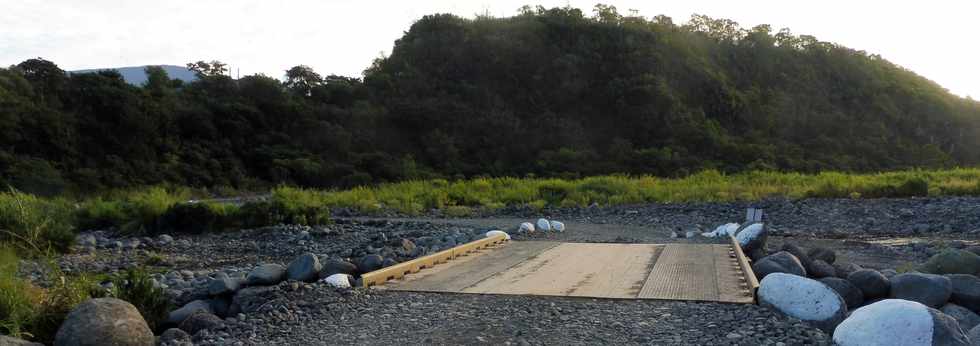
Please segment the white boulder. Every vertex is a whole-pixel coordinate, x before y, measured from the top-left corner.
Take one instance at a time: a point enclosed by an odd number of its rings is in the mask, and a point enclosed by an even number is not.
[[[708,232],[702,233],[702,236],[711,238],[718,237],[726,237],[731,234],[734,235],[739,228],[739,224],[735,223],[728,223],[718,226],[713,232]]]
[[[491,237],[498,235],[504,235],[506,240],[510,240],[512,238],[507,233],[500,230],[490,230],[492,231],[488,231],[484,236],[488,238]]]
[[[539,218],[536,223],[537,229],[543,231],[549,231],[551,228],[550,223],[547,219],[541,218]]]
[[[564,223],[557,221],[552,220],[551,222],[550,220],[550,228],[555,231],[558,232],[562,232],[566,229]]]
[[[346,274],[342,274],[338,273],[339,274],[334,274],[327,277],[321,280],[321,282],[325,283],[331,286],[338,288],[351,288],[350,276]]]
[[[524,222],[520,224],[519,228],[520,232],[524,233],[533,232],[535,231],[535,228],[533,224],[529,222]]]
[[[845,346],[857,345],[866,346],[939,345],[970,345],[967,337],[952,318],[936,310],[917,302],[899,299],[887,299],[866,306],[856,310],[833,331],[833,340],[836,345]]]
[[[807,322],[827,332],[831,331],[844,319],[847,309],[843,298],[832,288],[821,282],[801,276],[783,273],[773,273],[766,276],[761,282],[757,293],[760,305],[772,308],[784,314]]]
[[[759,222],[741,226],[735,235],[736,241],[738,241],[744,252],[751,253],[756,249],[765,249],[768,236],[768,231],[764,224]]]

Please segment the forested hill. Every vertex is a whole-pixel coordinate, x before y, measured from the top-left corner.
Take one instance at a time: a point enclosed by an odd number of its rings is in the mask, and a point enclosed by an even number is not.
[[[319,187],[355,185],[414,178],[492,176],[580,176],[607,173],[680,175],[708,168],[728,172],[757,169],[815,172],[821,170],[873,171],[903,168],[977,165],[980,160],[980,103],[954,96],[939,85],[874,55],[764,26],[745,29],[730,21],[696,16],[682,26],[661,15],[651,19],[623,16],[610,7],[598,6],[591,16],[572,8],[524,8],[516,17],[465,19],[450,15],[431,15],[418,20],[395,45],[389,57],[376,60],[361,79],[319,75],[303,65],[289,69],[285,82],[258,74],[235,80],[223,75],[222,64],[194,63],[200,79],[190,83],[170,79],[161,69],[148,68],[148,81],[141,87],[129,85],[115,72],[67,75],[51,62],[35,58],[0,72],[0,182],[33,192],[87,191],[167,182],[194,186],[255,188],[280,183]]]

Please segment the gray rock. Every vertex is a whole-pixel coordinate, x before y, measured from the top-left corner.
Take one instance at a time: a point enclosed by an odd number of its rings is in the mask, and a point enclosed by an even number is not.
[[[810,258],[806,253],[804,249],[794,244],[788,243],[784,243],[780,250],[788,252],[797,258],[806,270],[808,274],[811,270],[812,262]]]
[[[398,264],[398,262],[392,258],[388,257],[390,258],[385,258],[384,263],[383,261],[382,267],[385,268]]]
[[[39,343],[32,342],[4,335],[0,335],[0,346],[44,346],[43,344]]]
[[[827,263],[822,260],[813,260],[810,265],[809,269],[807,269],[807,273],[812,277],[817,278],[836,277],[836,269],[832,265]]]
[[[232,278],[224,273],[219,273],[209,282],[208,289],[209,295],[214,296],[232,294],[240,288],[241,282],[236,278]]]
[[[345,274],[352,275],[356,274],[358,269],[356,265],[347,261],[343,260],[335,259],[329,259],[324,261],[319,276],[322,279],[330,276],[334,274]]]
[[[980,256],[980,245],[976,246],[973,246],[967,247],[964,249],[963,250],[973,253],[979,256]]]
[[[249,272],[246,277],[246,285],[250,286],[261,285],[266,286],[271,285],[275,285],[285,280],[286,274],[285,268],[281,265],[272,263],[273,264],[263,264],[256,267]]]
[[[230,305],[231,297],[224,296],[226,297],[217,297],[213,299],[209,300],[209,304],[213,313],[218,316],[223,318],[229,316]]]
[[[81,235],[76,238],[76,243],[80,246],[94,247],[97,245],[97,241],[95,237],[92,235]]]
[[[949,278],[939,275],[919,273],[906,273],[894,276],[891,280],[890,298],[910,300],[918,302],[930,307],[938,308],[946,304],[952,293],[952,284]]]
[[[384,258],[380,255],[372,254],[373,255],[368,255],[361,258],[357,266],[361,273],[367,273],[379,269],[381,269],[384,262]]]
[[[864,269],[856,264],[850,263],[832,263],[835,269],[838,277],[846,279],[851,273]]]
[[[967,334],[968,339],[971,341],[971,346],[980,346],[980,325],[973,327]]]
[[[967,274],[976,275],[980,274],[980,255],[965,250],[947,249],[931,257],[926,263],[919,267],[919,271],[926,273],[937,274]]]
[[[879,272],[887,278],[891,279],[893,277],[896,275],[898,275],[897,271],[892,269],[883,269],[879,271]]]
[[[831,287],[818,281],[801,276],[783,273],[772,273],[763,279],[758,290],[758,297],[760,305],[771,308],[781,313],[809,323],[826,332],[831,332],[845,317],[847,310],[846,304],[839,294]]]
[[[736,232],[735,237],[745,253],[752,253],[754,249],[765,249],[768,236],[768,229],[764,223],[759,222],[749,223],[747,222],[741,226]]]
[[[808,253],[809,258],[812,260],[821,260],[829,264],[834,264],[836,260],[836,254],[833,250],[821,247],[817,247],[811,249]]]
[[[861,269],[850,274],[847,278],[853,285],[861,290],[866,300],[874,299],[888,296],[891,285],[890,281],[879,272],[872,269]]]
[[[159,340],[159,346],[194,346],[190,335],[184,331],[178,328],[170,328],[165,331],[160,335]]]
[[[232,304],[229,310],[229,313],[235,312],[235,314],[240,312],[248,314],[258,311],[259,308],[268,301],[274,298],[275,292],[279,291],[277,286],[257,286],[244,288],[236,292],[232,300]]]
[[[969,341],[953,319],[938,311],[916,302],[897,299],[886,299],[856,310],[833,331],[833,340],[836,345],[843,346],[940,345],[956,345],[969,346]]]
[[[847,280],[835,277],[827,277],[817,280],[827,285],[836,291],[844,300],[849,310],[855,309],[864,303],[864,297],[862,291]]]
[[[162,234],[158,236],[156,240],[159,245],[167,245],[173,242],[174,240],[172,236],[166,234]]]
[[[136,308],[128,302],[114,298],[99,298],[88,300],[80,304],[70,312],[56,333],[54,344],[58,346],[89,345],[155,345],[155,336]]]
[[[971,310],[976,313],[980,314],[980,278],[972,275],[964,274],[951,274],[946,276],[951,281],[952,287],[952,292],[950,301]]]
[[[169,313],[167,323],[171,325],[177,325],[184,321],[189,316],[198,311],[202,311],[213,312],[210,302],[205,300],[195,300],[186,304],[180,308]]]
[[[214,314],[204,311],[197,311],[179,324],[178,328],[192,335],[197,333],[202,330],[214,330],[222,328],[224,324],[223,320]]]
[[[295,258],[289,265],[287,269],[287,279],[292,280],[306,282],[313,282],[319,278],[319,273],[322,268],[318,258],[313,253],[306,253]]]
[[[979,324],[980,324],[980,316],[966,308],[955,304],[950,303],[943,306],[940,311],[956,320],[963,331],[968,331]]]
[[[803,266],[795,256],[785,251],[781,251],[770,255],[754,263],[752,266],[757,278],[763,279],[768,275],[774,273],[786,273],[806,277],[806,272]]]

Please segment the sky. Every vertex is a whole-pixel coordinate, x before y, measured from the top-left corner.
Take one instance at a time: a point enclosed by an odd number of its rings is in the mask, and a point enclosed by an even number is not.
[[[304,63],[323,75],[335,74],[359,77],[374,59],[390,52],[394,41],[403,35],[413,22],[426,14],[452,13],[469,18],[481,13],[499,17],[514,15],[525,4],[555,7],[570,5],[591,14],[592,7],[599,2],[618,7],[620,13],[629,14],[631,9],[648,18],[662,13],[673,18],[675,23],[683,23],[694,13],[735,20],[745,28],[768,23],[775,29],[789,27],[793,33],[809,35],[881,56],[934,81],[958,95],[980,99],[980,25],[975,17],[980,11],[980,2],[973,0],[889,1],[867,0],[781,1],[759,0],[624,0],[560,1],[502,0],[490,1],[400,0],[395,1],[273,0],[0,0],[0,66],[8,66],[36,56],[51,60],[66,70],[165,64],[182,65],[192,61],[217,59],[230,65],[232,74],[246,75],[258,73],[281,78],[287,68]]]

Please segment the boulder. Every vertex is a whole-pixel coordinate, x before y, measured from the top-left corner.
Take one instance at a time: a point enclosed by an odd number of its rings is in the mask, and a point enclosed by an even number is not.
[[[170,328],[165,331],[160,335],[159,340],[159,346],[193,346],[191,335],[182,330],[178,328]]]
[[[295,258],[287,267],[287,279],[292,280],[306,282],[312,282],[318,279],[319,273],[322,267],[317,256],[311,253],[305,253]]]
[[[535,228],[533,224],[529,222],[522,222],[519,227],[519,231],[523,233],[534,232]]]
[[[964,250],[975,254],[979,256],[980,256],[980,245],[976,245],[978,246],[970,246],[963,249]]]
[[[766,242],[768,238],[768,230],[764,223],[757,222],[753,223],[747,223],[738,230],[735,237],[739,244],[742,248],[743,252],[750,253],[755,249],[765,249]]]
[[[334,274],[321,280],[324,283],[333,287],[340,288],[351,288],[350,276],[346,274]]]
[[[826,277],[818,280],[835,290],[844,300],[849,310],[855,309],[864,303],[864,297],[862,291],[847,280],[835,277]]]
[[[209,282],[208,289],[209,295],[214,296],[224,295],[233,293],[239,289],[242,283],[236,278],[231,278],[226,273],[220,272]]]
[[[760,283],[757,295],[760,305],[769,307],[781,313],[807,322],[826,332],[832,331],[837,324],[844,320],[847,310],[846,304],[841,296],[831,287],[818,281],[801,276],[783,273],[772,273],[764,278]]]
[[[879,272],[872,269],[861,269],[848,275],[847,280],[849,281],[862,291],[865,299],[868,300],[888,296],[891,285],[890,281]]]
[[[846,279],[850,274],[859,270],[863,269],[862,267],[856,264],[850,263],[835,263],[831,265],[833,265],[835,269],[837,276],[838,277]]]
[[[4,335],[0,335],[0,346],[44,346],[43,344],[39,343],[32,342],[25,340],[12,337]]]
[[[558,232],[563,232],[565,229],[565,224],[561,222],[552,220],[551,222],[550,220],[550,228],[555,231]]]
[[[773,273],[786,273],[801,276],[806,276],[806,272],[803,266],[797,258],[788,252],[781,251],[761,259],[752,265],[753,271],[760,280]]]
[[[485,237],[492,237],[497,235],[501,235],[505,236],[505,239],[510,240],[511,238],[508,233],[498,230],[490,230],[492,231],[488,231],[485,235]]]
[[[898,275],[897,271],[893,269],[883,269],[879,271],[879,272],[887,278],[891,279],[893,277],[897,275]]]
[[[376,270],[381,269],[385,259],[381,256],[376,254],[371,254],[365,256],[361,258],[357,265],[358,268],[362,274],[370,272]]]
[[[231,296],[223,296],[221,297],[216,297],[208,301],[212,312],[216,315],[223,318],[229,316],[229,313],[231,301]]]
[[[794,244],[788,243],[784,243],[780,250],[788,252],[796,257],[800,262],[806,270],[808,274],[811,270],[812,261],[806,253],[804,249]]]
[[[971,341],[971,346],[980,346],[980,325],[973,327],[967,334],[968,339]]]
[[[178,328],[186,332],[191,335],[193,335],[202,330],[214,330],[222,328],[224,324],[223,320],[219,317],[211,313],[203,311],[196,312],[179,324]]]
[[[137,309],[131,303],[115,298],[98,298],[88,300],[80,304],[70,312],[56,333],[54,344],[58,346],[85,345],[142,345],[151,346],[155,344],[155,336]]]
[[[949,278],[939,275],[919,273],[906,273],[894,276],[891,280],[890,298],[910,300],[918,302],[930,307],[938,308],[946,304],[952,293],[952,284]]]
[[[251,286],[259,285],[264,286],[275,285],[285,280],[286,272],[285,268],[279,264],[269,263],[271,264],[263,264],[256,267],[249,272],[246,277],[246,285]]]
[[[536,228],[541,231],[547,231],[551,230],[550,223],[547,219],[541,218],[539,218],[536,223]]]
[[[351,275],[356,274],[358,269],[356,265],[347,261],[338,259],[329,259],[324,261],[319,275],[320,279],[325,278],[335,274],[346,274]]]
[[[388,257],[384,259],[384,261],[381,267],[385,268],[398,264],[399,262],[394,259],[390,257]]]
[[[836,254],[833,250],[821,247],[816,247],[811,249],[808,253],[809,258],[812,260],[821,260],[829,264],[834,264],[836,260]]]
[[[735,223],[728,223],[716,227],[714,231],[702,233],[702,236],[711,238],[716,237],[727,237],[730,235],[735,235],[739,228],[739,224]]]
[[[832,265],[827,263],[822,260],[813,260],[806,272],[812,277],[817,278],[836,277],[836,269]]]
[[[951,274],[945,276],[951,281],[952,287],[952,292],[950,301],[956,304],[964,307],[976,313],[980,314],[980,278],[972,275],[964,274]]]
[[[955,304],[950,303],[943,306],[940,311],[956,320],[963,331],[968,331],[980,324],[980,316],[966,308]]]
[[[198,311],[202,311],[213,312],[213,308],[208,300],[195,300],[186,304],[180,308],[169,313],[167,323],[171,325],[177,325],[184,321],[189,316]]]
[[[936,310],[916,302],[897,299],[887,299],[866,306],[856,310],[833,331],[833,342],[840,346],[882,346],[905,345],[969,345],[965,335],[951,318]]]
[[[238,310],[234,312],[252,313],[256,311],[265,303],[270,300],[274,299],[276,290],[278,292],[278,286],[257,286],[255,287],[249,287],[239,290],[233,297],[230,311]]]
[[[976,275],[980,274],[980,256],[969,251],[954,249],[947,249],[933,256],[917,269],[921,272],[935,274],[967,274]]]

